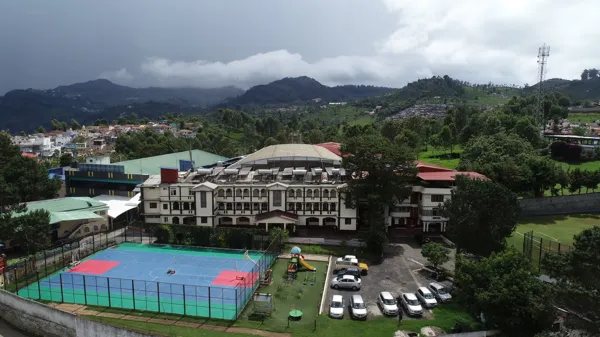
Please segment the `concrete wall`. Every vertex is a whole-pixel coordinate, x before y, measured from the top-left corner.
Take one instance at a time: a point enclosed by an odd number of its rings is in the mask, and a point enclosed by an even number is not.
[[[145,335],[135,332],[80,318],[72,314],[61,311],[43,304],[19,297],[11,293],[0,290],[0,319],[23,331],[28,332],[36,336],[49,337],[147,337],[152,335]]]
[[[551,197],[524,199],[520,200],[520,204],[522,209],[521,216],[536,216],[549,215],[566,214],[589,213],[596,213],[600,212],[600,193],[590,193],[588,194],[574,195]]]

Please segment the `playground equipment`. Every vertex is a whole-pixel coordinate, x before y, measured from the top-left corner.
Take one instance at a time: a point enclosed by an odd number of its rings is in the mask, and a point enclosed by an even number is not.
[[[288,319],[292,321],[298,321],[302,319],[303,313],[302,311],[297,309],[294,307],[289,313]]]
[[[301,255],[301,251],[299,247],[296,246],[291,249],[291,258],[288,264],[288,280],[290,281],[296,279],[297,273],[301,267],[306,270],[316,272],[316,268],[305,261],[303,255]],[[305,281],[306,284],[306,278]],[[316,274],[315,277],[316,279]]]
[[[261,285],[264,286],[269,286],[272,282],[273,281],[272,274],[272,269],[268,269],[265,273],[262,280],[261,281]]]
[[[254,306],[253,310],[253,314],[258,315],[265,317],[269,317],[275,309],[274,306],[273,298],[272,294],[266,293],[255,293],[253,300]]]

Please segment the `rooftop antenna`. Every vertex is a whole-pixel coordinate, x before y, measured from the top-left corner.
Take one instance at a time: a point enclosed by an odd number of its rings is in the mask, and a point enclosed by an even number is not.
[[[550,46],[544,44],[540,47],[539,47],[537,60],[538,66],[538,98],[537,96],[538,104],[538,116],[542,123],[542,134],[545,130],[545,126],[547,121],[545,120],[543,104],[543,95],[544,93],[543,88],[543,84],[547,70],[546,66],[547,64],[547,59],[550,55]]]

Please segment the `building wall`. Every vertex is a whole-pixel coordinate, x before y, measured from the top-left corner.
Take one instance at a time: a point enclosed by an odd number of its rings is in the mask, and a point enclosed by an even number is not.
[[[521,208],[521,216],[541,216],[546,215],[569,214],[594,213],[600,212],[600,193],[591,193],[589,194],[573,195],[550,197],[523,199],[519,200]]]
[[[74,235],[71,237],[79,237],[99,232],[109,230],[108,218],[103,219],[90,219],[69,221],[65,221],[58,223],[58,238],[65,238],[71,236],[74,230],[76,230]]]
[[[37,336],[52,337],[150,337],[150,335],[144,335],[139,333],[84,319],[69,313],[61,311],[37,302],[19,297],[11,293],[0,290],[0,318],[9,323],[20,330],[28,332]]]

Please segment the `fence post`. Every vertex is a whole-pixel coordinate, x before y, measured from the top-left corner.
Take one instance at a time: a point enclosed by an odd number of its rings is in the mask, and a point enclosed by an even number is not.
[[[94,254],[96,252],[95,247],[95,236],[93,233],[92,237],[93,251]]]
[[[112,307],[111,304],[111,298],[110,283],[110,279],[111,278],[107,277],[107,281],[108,303],[109,308]]]
[[[47,268],[47,264],[46,260],[47,258],[46,254],[46,250],[43,250],[44,260],[44,268],[46,277],[48,275]]]
[[[183,286],[183,304],[184,312],[184,316],[187,316],[186,309],[186,297],[185,284],[181,285]]]
[[[128,226],[125,226],[124,229],[124,242],[127,242],[127,234]]]
[[[64,293],[63,286],[62,273],[59,274],[60,281],[61,297],[61,303],[64,303]]]
[[[209,314],[209,318],[212,318],[211,305],[212,305],[211,296],[211,288],[212,287],[208,286],[208,306]]]
[[[161,310],[161,306],[160,293],[160,285],[159,287],[160,282],[157,282],[157,289],[158,305],[158,311],[160,314]]]
[[[61,245],[61,255],[60,259],[62,260],[62,266],[60,267],[64,268],[65,266],[64,250],[64,245]]]
[[[16,266],[13,270],[14,272],[15,288],[15,294],[18,294],[18,276]]]
[[[541,272],[541,265],[543,246],[543,238],[540,237],[540,246],[539,250],[538,267],[538,272]]]
[[[135,281],[131,280],[132,294],[133,305],[133,309],[136,310],[135,293],[134,282]]]
[[[83,275],[83,279],[84,301],[85,305],[87,305],[87,297],[86,280],[85,275]]]
[[[238,281],[238,286],[237,284],[235,295],[236,293],[235,300],[235,313],[236,317],[235,317],[237,320],[238,309],[239,311],[238,306],[238,298],[239,294],[237,289],[239,289],[239,283]]]
[[[39,273],[36,269],[36,273],[38,288],[38,298],[41,300],[42,299],[41,294],[41,288],[39,276]]]

